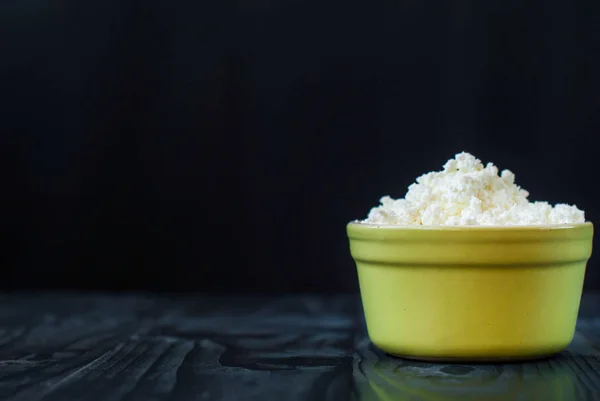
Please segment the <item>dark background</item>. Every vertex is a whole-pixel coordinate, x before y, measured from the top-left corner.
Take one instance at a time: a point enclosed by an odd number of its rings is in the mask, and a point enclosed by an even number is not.
[[[598,152],[595,139],[600,127],[600,3],[596,1],[370,1],[298,0],[266,1],[3,0],[0,4],[0,74],[1,286],[5,288],[62,288],[227,291],[354,291],[358,286],[345,235],[345,223],[365,215],[384,193],[400,198],[417,175],[441,168],[445,161],[463,149],[516,173],[518,183],[531,192],[531,199],[573,203],[586,211],[587,219],[598,222]],[[589,263],[586,289],[600,288],[597,256]]]

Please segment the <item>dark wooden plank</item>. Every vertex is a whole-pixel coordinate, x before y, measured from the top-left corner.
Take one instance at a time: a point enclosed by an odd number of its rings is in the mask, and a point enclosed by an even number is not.
[[[473,365],[430,364],[403,360],[386,355],[372,346],[366,335],[357,297],[290,297],[286,298],[242,297],[181,297],[42,295],[2,295],[0,299],[0,400],[37,401],[100,400],[104,401],[215,400],[471,400],[591,400],[600,398],[600,296],[585,296],[575,339],[567,351],[552,359],[523,364]]]
[[[142,297],[92,297],[62,296],[30,297],[1,297],[0,318],[3,328],[0,337],[0,399],[29,401],[42,400],[119,400],[265,400],[265,394],[278,399],[294,400],[299,399],[331,400],[350,399],[352,389],[352,370],[356,311],[354,298],[335,297],[327,298],[302,297],[286,298],[208,298],[158,299]]]

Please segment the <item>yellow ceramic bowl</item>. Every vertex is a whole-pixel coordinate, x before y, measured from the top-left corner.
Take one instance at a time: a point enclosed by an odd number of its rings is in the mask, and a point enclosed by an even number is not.
[[[554,226],[455,227],[451,226],[384,226],[350,223],[347,227],[351,252],[357,266],[362,301],[369,335],[372,342],[387,353],[410,358],[440,360],[513,360],[538,358],[558,353],[566,347],[573,338],[582,290],[586,263],[591,254],[593,227],[592,223]]]

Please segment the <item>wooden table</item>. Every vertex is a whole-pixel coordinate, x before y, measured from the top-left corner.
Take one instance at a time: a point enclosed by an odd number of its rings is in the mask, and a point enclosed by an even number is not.
[[[523,364],[461,365],[422,363],[389,357],[371,346],[365,332],[358,299],[354,296],[295,296],[280,298],[256,297],[218,297],[198,296],[176,297],[57,294],[7,294],[0,296],[0,400],[122,401],[195,400],[459,400],[600,400],[600,314],[600,294],[584,295],[576,339],[566,352],[551,359]]]

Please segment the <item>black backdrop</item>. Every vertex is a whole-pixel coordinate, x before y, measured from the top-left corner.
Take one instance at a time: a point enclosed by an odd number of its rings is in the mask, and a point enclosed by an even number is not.
[[[403,196],[408,185],[421,173],[440,168],[447,159],[463,149],[516,173],[518,183],[530,191],[534,200],[574,203],[586,211],[589,220],[598,222],[598,152],[595,138],[600,127],[600,3],[593,1],[414,1],[256,0],[252,1],[8,0],[0,1],[0,136],[2,287],[7,288],[88,288],[220,291],[353,291],[358,286],[345,235],[345,222],[365,215],[383,194]],[[594,257],[588,268],[587,289],[600,288],[600,265]]]

